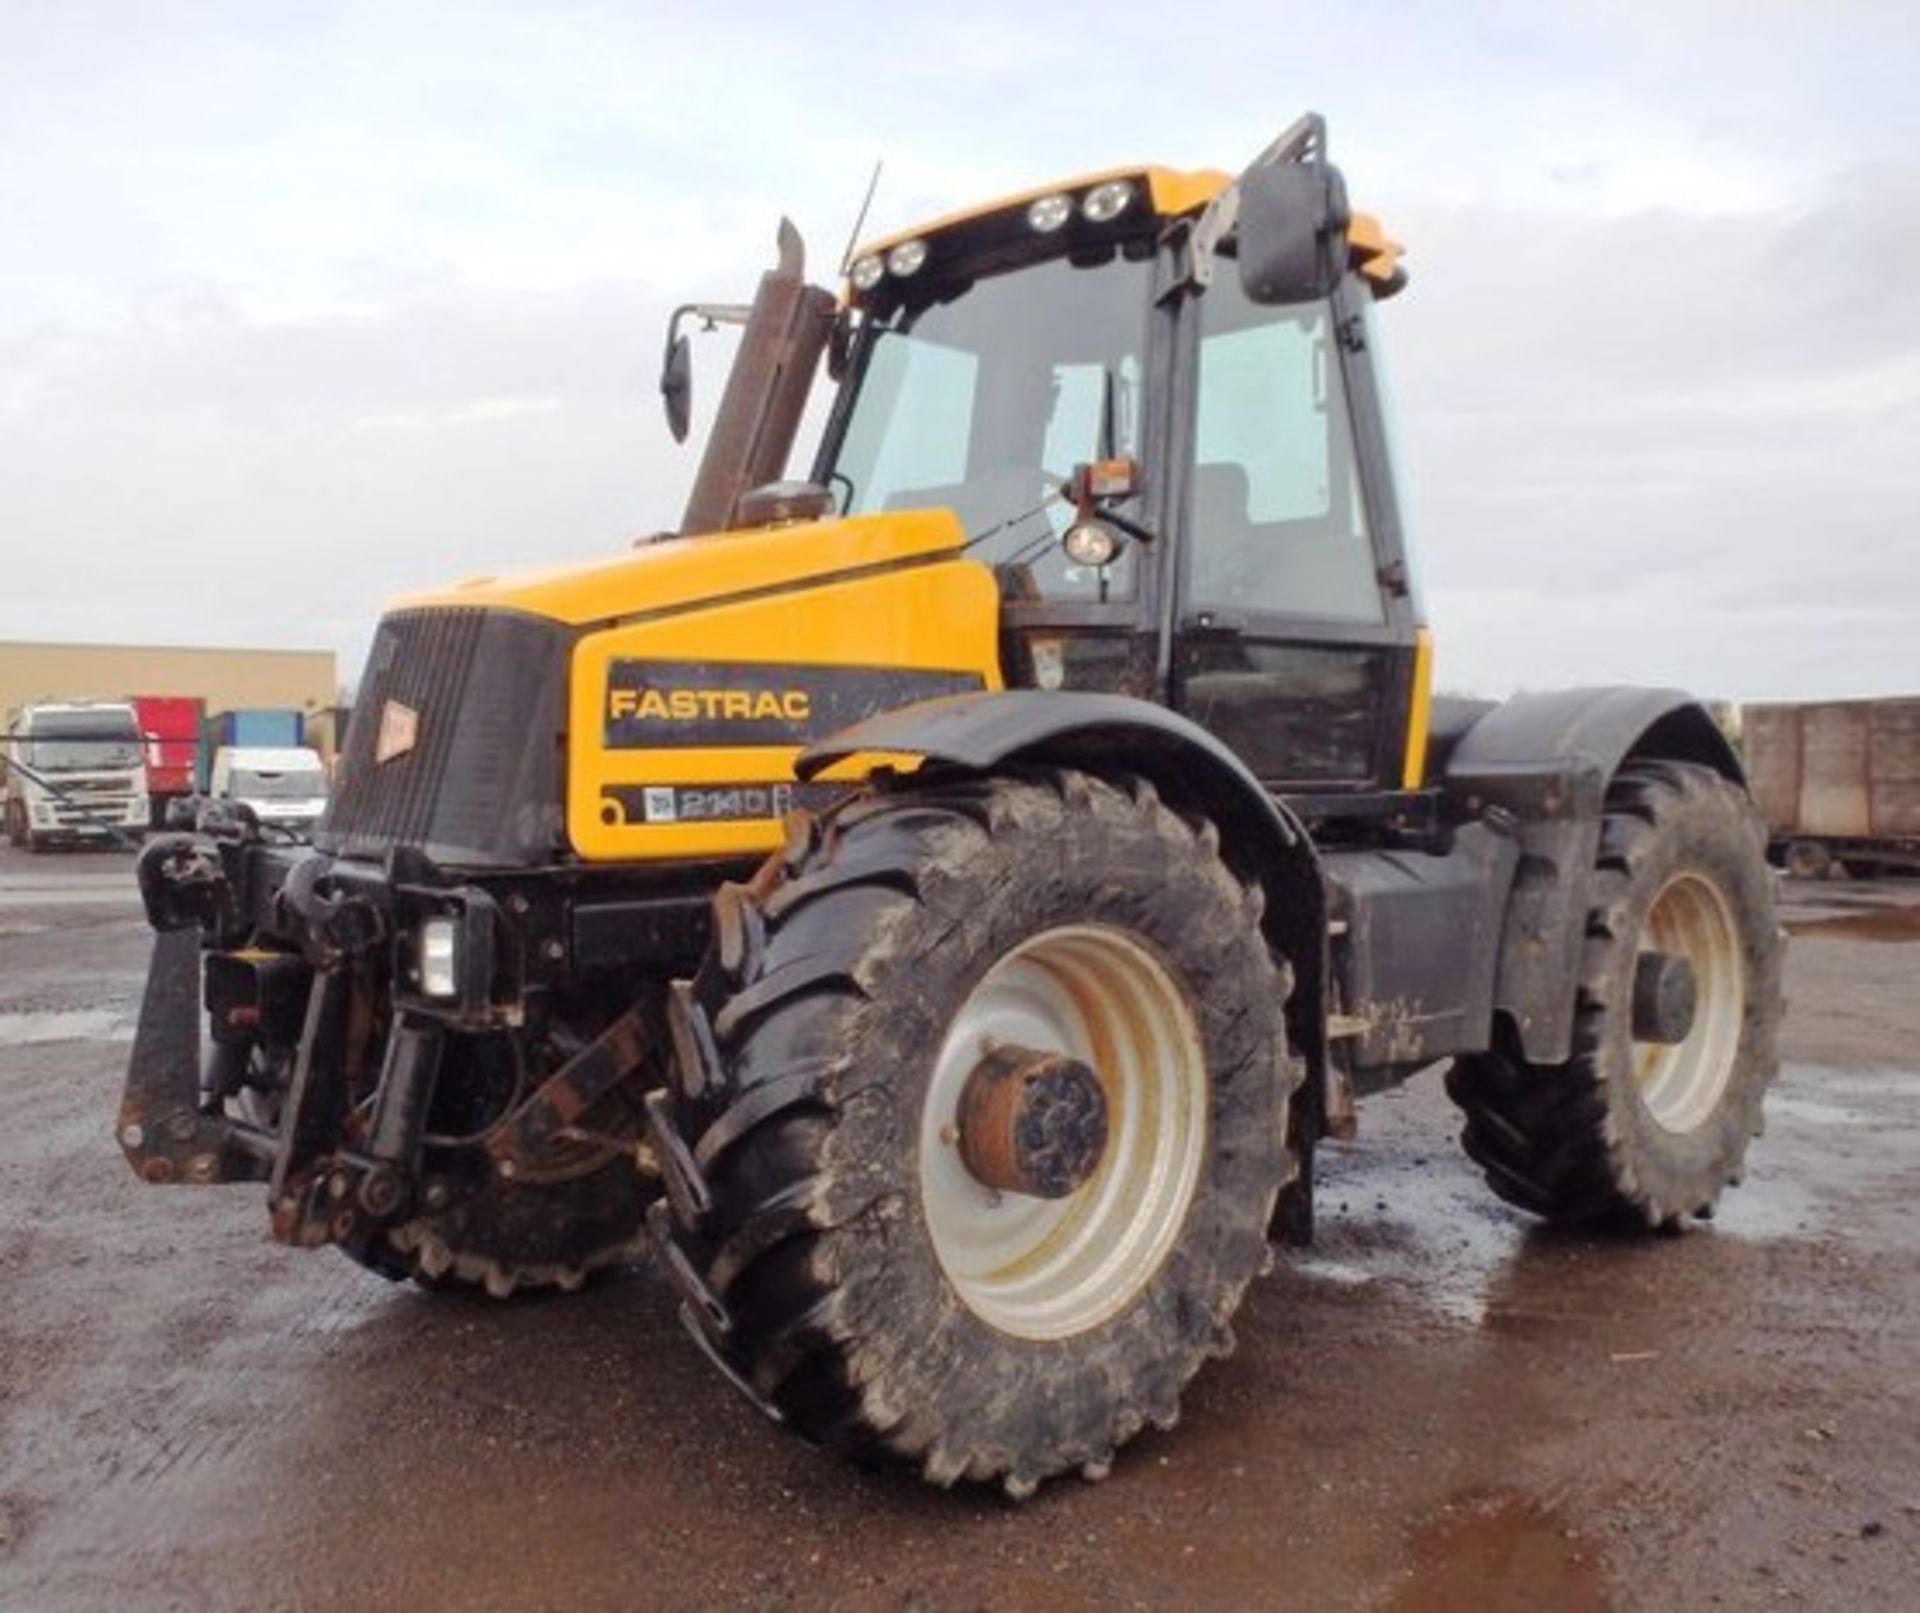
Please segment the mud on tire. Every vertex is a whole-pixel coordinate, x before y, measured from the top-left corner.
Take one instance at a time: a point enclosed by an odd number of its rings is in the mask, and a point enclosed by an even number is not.
[[[1748,1143],[1762,1130],[1762,1098],[1777,1069],[1781,950],[1763,827],[1743,790],[1707,768],[1682,763],[1638,762],[1623,766],[1607,797],[1575,1011],[1572,1058],[1560,1066],[1529,1065],[1513,1047],[1459,1060],[1448,1074],[1447,1091],[1467,1115],[1461,1142],[1501,1198],[1555,1221],[1637,1230],[1673,1227],[1689,1216],[1709,1216],[1721,1190],[1739,1180]],[[1697,1003],[1692,1029],[1677,1047],[1634,1040],[1633,1000],[1637,961],[1643,949],[1684,952],[1696,971]]]
[[[696,985],[697,1015],[720,1058],[719,1092],[676,1090],[675,1123],[706,1172],[714,1203],[702,1226],[681,1224],[673,1236],[731,1317],[720,1347],[746,1382],[805,1435],[861,1457],[913,1465],[932,1483],[997,1479],[1016,1497],[1065,1469],[1101,1476],[1117,1448],[1148,1423],[1172,1426],[1182,1389],[1204,1360],[1231,1348],[1230,1315],[1269,1257],[1264,1230],[1287,1171],[1286,1100],[1297,1077],[1284,1045],[1285,974],[1260,936],[1260,895],[1228,872],[1210,824],[1184,822],[1142,782],[1119,786],[1075,771],[879,789],[802,834],[746,895],[736,888],[722,896],[716,950]],[[1083,940],[1094,956],[1153,961],[1139,981],[1175,980],[1191,1027],[1200,1094],[1190,1195],[1126,1283],[1064,1285],[1059,1312],[1021,1309],[1021,1294],[953,1261],[954,1212],[923,1154],[942,1145],[940,1088],[954,1017],[1028,988],[982,986],[999,963],[1067,958]],[[1124,1149],[1116,1142],[1066,1205],[1111,1203]],[[1113,1228],[1120,1243],[1152,1229],[1122,1220],[1062,1224]],[[1093,1059],[1112,1107],[1117,1077]]]

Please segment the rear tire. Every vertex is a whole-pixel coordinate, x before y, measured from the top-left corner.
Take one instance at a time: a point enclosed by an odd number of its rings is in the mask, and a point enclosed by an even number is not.
[[[1776,1072],[1781,948],[1761,823],[1744,791],[1711,770],[1690,764],[1646,762],[1624,765],[1608,793],[1576,1005],[1571,1059],[1557,1066],[1528,1065],[1514,1049],[1459,1059],[1447,1077],[1448,1092],[1467,1115],[1461,1141],[1501,1198],[1555,1221],[1653,1230],[1710,1214],[1722,1188],[1739,1180],[1748,1143],[1763,1129],[1762,1098]],[[1693,970],[1697,1004],[1690,1031],[1677,1045],[1634,1040],[1633,997],[1637,961],[1644,950],[1685,956]]]
[[[1249,1281],[1269,1263],[1265,1230],[1287,1171],[1286,1100],[1298,1077],[1283,1044],[1287,980],[1260,932],[1261,898],[1222,863],[1211,825],[1185,822],[1139,782],[1128,790],[1075,771],[891,789],[858,798],[743,890],[722,894],[716,948],[695,989],[725,1070],[719,1096],[676,1087],[676,1125],[708,1175],[714,1203],[703,1227],[679,1226],[674,1241],[727,1309],[731,1329],[715,1342],[748,1385],[805,1435],[859,1456],[915,1466],[932,1483],[996,1479],[1016,1498],[1062,1470],[1103,1476],[1117,1449],[1148,1423],[1172,1426],[1182,1389],[1204,1360],[1231,1348],[1229,1321]],[[1058,1199],[994,1192],[969,1175],[952,1110],[960,1068],[1006,1042],[1083,1059],[1097,1076],[1112,1128],[1091,1178]]]

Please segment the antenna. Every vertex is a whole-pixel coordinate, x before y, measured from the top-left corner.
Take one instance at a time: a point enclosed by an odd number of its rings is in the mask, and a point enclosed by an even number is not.
[[[883,159],[876,159],[865,195],[849,235],[840,267],[840,274],[844,276],[849,267],[882,173]]]

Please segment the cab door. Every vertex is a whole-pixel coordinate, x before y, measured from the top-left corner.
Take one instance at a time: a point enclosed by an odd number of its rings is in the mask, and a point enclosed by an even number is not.
[[[1280,307],[1255,305],[1241,290],[1234,265],[1223,260],[1190,325],[1194,382],[1171,666],[1174,704],[1228,743],[1271,789],[1284,794],[1372,795],[1418,784],[1417,734],[1424,728],[1424,636],[1404,557],[1380,402],[1372,364],[1368,296],[1351,275],[1332,299]]]

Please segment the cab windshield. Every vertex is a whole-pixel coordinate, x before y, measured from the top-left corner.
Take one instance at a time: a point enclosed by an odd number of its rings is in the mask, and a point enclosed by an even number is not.
[[[846,515],[940,507],[955,511],[977,557],[997,568],[1009,598],[1096,600],[1127,597],[1134,585],[1131,548],[1104,569],[1075,566],[1057,543],[1072,513],[1056,491],[1075,464],[1108,454],[1138,458],[1152,259],[1112,257],[1086,266],[1061,258],[978,280],[949,300],[900,307],[869,327],[853,400],[824,469]]]
[[[78,716],[65,719],[57,730],[36,732],[30,739],[15,744],[21,760],[31,767],[44,772],[64,772],[122,770],[137,767],[143,763],[139,738],[127,728],[126,718],[101,719]]]

